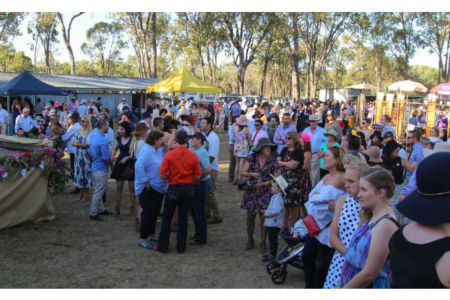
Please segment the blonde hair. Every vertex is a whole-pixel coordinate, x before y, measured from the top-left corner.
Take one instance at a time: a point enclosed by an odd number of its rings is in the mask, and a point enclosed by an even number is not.
[[[351,152],[347,152],[343,157],[343,163],[344,165],[356,163],[363,163],[366,165],[367,165],[365,157],[360,153]]]
[[[371,167],[362,173],[361,179],[363,179],[372,185],[372,186],[376,191],[383,189],[386,191],[386,201],[388,202],[394,195],[395,186],[394,179],[391,174],[391,173],[386,170],[379,167]],[[361,226],[364,222],[372,217],[372,211],[369,209],[361,209],[360,213],[360,221],[359,225]]]
[[[88,138],[87,137],[92,131],[92,125],[91,120],[89,116],[84,116],[80,119],[83,120],[85,120],[86,124],[86,130],[83,135],[84,135],[84,138]],[[80,130],[84,131],[83,128]]]
[[[355,162],[351,162],[349,166],[347,166],[347,170],[348,169],[354,170],[359,172],[359,176],[360,178],[362,174],[369,169],[369,167],[365,161],[353,161]]]
[[[294,145],[296,149],[299,148],[301,149],[302,147],[298,133],[294,131],[291,131],[286,133],[286,137],[290,137],[294,141]]]

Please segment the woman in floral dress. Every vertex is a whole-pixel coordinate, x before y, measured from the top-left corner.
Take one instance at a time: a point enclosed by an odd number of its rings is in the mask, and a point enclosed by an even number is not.
[[[89,146],[87,143],[86,139],[89,134],[92,130],[91,122],[90,117],[86,116],[82,116],[80,123],[82,128],[78,130],[74,137],[74,141],[72,142],[72,146],[76,147],[76,150],[74,164],[74,186],[80,189],[80,200],[87,200],[88,191],[92,186],[91,159],[88,150]]]
[[[270,192],[271,174],[277,177],[280,173],[276,158],[276,152],[277,146],[271,143],[268,138],[261,138],[251,154],[249,154],[243,168],[242,175],[248,177],[248,186],[244,194],[241,207],[247,210],[247,228],[248,240],[245,250],[251,250],[254,246],[253,231],[254,233],[256,213],[260,219],[260,228],[261,236],[260,253],[266,252],[266,231],[264,225],[264,213],[267,208],[270,201]]]
[[[242,171],[247,156],[249,152],[249,143],[251,139],[249,128],[247,127],[248,119],[244,116],[246,115],[242,115],[236,119],[236,124],[234,132],[235,133],[234,154],[236,158],[235,177],[234,184],[238,184],[241,183]]]

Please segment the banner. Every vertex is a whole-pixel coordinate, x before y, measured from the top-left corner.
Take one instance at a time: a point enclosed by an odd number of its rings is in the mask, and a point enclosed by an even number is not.
[[[386,99],[385,110],[384,114],[392,117],[392,113],[394,97],[394,94],[386,94]]]
[[[426,123],[426,129],[425,136],[428,137],[430,136],[430,131],[432,127],[435,127],[436,121],[436,112],[437,96],[434,94],[428,94],[427,100]]]

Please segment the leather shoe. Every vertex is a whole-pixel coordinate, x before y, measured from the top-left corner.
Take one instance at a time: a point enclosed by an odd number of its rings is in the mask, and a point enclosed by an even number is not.
[[[212,218],[208,220],[207,219],[207,224],[216,224],[224,222],[222,221],[224,220],[220,217],[216,217],[218,218]]]
[[[105,210],[97,214],[100,215],[113,215],[113,213],[108,211],[105,209]]]
[[[104,221],[103,217],[102,219],[97,213],[97,215],[91,216],[88,218],[91,220],[100,221]]]
[[[204,245],[207,243],[205,242],[204,242],[193,241],[189,242],[189,245],[195,246],[199,246]]]

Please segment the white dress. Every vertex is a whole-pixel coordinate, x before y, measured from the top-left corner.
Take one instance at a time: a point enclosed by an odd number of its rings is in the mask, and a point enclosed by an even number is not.
[[[358,227],[359,220],[359,216],[358,214],[361,209],[360,204],[350,196],[348,194],[341,211],[338,222],[339,230],[339,236],[346,249],[350,243],[352,237]],[[341,277],[341,273],[344,262],[343,256],[336,250],[330,264],[325,282],[323,287],[327,289],[332,289],[337,287],[338,282]]]

